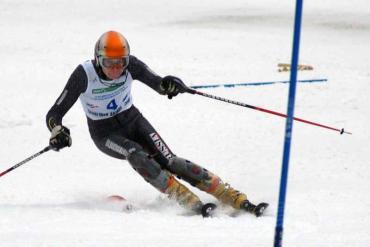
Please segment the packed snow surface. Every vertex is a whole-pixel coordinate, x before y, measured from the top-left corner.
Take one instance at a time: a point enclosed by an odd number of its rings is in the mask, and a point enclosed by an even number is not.
[[[82,108],[78,101],[64,118],[62,123],[71,129],[73,145],[58,152],[48,152],[0,178],[0,246],[64,246],[150,246],[203,247],[272,246],[276,219],[285,126],[284,118],[195,95],[184,94],[170,100],[137,81],[133,86],[134,103],[153,125],[174,152],[209,169],[236,188],[246,193],[251,201],[271,203],[266,216],[259,218],[246,214],[236,216],[230,208],[220,208],[215,218],[206,219],[189,213],[163,196],[140,177],[127,162],[111,158],[98,151],[90,138]],[[124,34],[130,43],[132,53],[160,75],[176,75],[189,85],[289,80],[289,72],[278,72],[277,63],[290,63],[292,44],[295,1],[193,0],[140,0],[113,1],[83,0],[78,1],[14,0],[0,0],[1,105],[0,112],[0,172],[5,170],[47,146],[50,135],[45,123],[45,115],[61,92],[71,73],[79,63],[92,58],[94,45],[98,37],[107,30],[116,30]],[[314,70],[298,72],[298,79],[329,79],[320,83],[301,83],[297,85],[295,116],[336,128],[344,128],[354,135],[341,135],[335,131],[298,122],[294,123],[284,227],[283,246],[370,246],[370,170],[369,166],[370,140],[370,6],[367,0],[339,1],[304,1],[300,56],[299,63],[312,66]],[[287,109],[288,83],[262,86],[206,89],[198,89],[211,94],[284,113]],[[113,194],[121,195],[134,205],[135,210],[128,212],[103,200]],[[214,198],[191,187],[204,202],[215,202]]]

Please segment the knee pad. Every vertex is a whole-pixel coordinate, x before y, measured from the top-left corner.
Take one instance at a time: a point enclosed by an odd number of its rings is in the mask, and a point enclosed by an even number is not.
[[[153,179],[159,175],[161,170],[161,168],[159,164],[152,159],[149,158],[147,153],[141,150],[134,150],[136,151],[130,153],[127,157],[127,159],[133,168],[137,171],[145,178],[149,179]]]
[[[167,189],[169,183],[170,175],[167,171],[162,170],[160,165],[153,159],[149,158],[148,154],[141,150],[136,150],[130,153],[127,158],[132,167],[149,183],[153,186],[159,190],[163,192]]]

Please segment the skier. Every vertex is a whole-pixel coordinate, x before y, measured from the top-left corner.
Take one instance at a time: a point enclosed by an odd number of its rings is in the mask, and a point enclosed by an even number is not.
[[[161,94],[171,98],[187,91],[188,87],[178,78],[170,75],[162,78],[149,69],[147,65],[131,54],[129,44],[123,35],[115,31],[107,31],[96,42],[93,60],[88,60],[77,66],[71,75],[63,91],[49,111],[46,117],[47,126],[51,133],[49,144],[53,150],[57,151],[72,144],[72,140],[69,129],[62,124],[62,119],[79,97],[85,112],[91,137],[98,149],[108,155],[123,160],[127,160],[134,169],[149,183],[157,189],[177,201],[182,205],[206,217],[210,215],[215,206],[213,203],[203,204],[199,198],[185,186],[178,181],[175,176],[184,180],[201,190],[213,195],[220,201],[237,209],[245,210],[259,216],[269,204],[261,203],[256,206],[250,202],[245,194],[238,191],[222,181],[218,176],[190,161],[175,155],[148,121],[132,103],[131,87],[133,80],[139,80]]]

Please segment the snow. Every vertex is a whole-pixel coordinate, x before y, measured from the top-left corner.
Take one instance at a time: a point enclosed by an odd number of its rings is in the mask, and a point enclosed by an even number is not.
[[[65,117],[63,123],[71,129],[74,145],[59,152],[48,152],[0,178],[0,246],[215,246],[272,246],[277,207],[285,123],[283,118],[194,95],[182,95],[170,101],[139,82],[133,85],[134,103],[150,121],[176,154],[194,161],[219,175],[226,182],[246,193],[253,202],[265,201],[271,203],[266,217],[256,218],[247,213],[233,218],[230,209],[222,208],[216,217],[208,219],[190,215],[178,205],[167,200],[135,173],[128,163],[108,157],[98,151],[90,139],[84,114],[78,101]],[[290,63],[294,9],[294,1],[190,0],[90,1],[2,0],[0,6],[1,99],[0,118],[0,172],[44,148],[48,144],[49,134],[45,124],[45,115],[60,93],[73,69],[80,63],[92,57],[95,40],[104,32],[112,29],[122,32],[130,42],[132,53],[144,61],[160,75],[174,74],[180,77],[189,85],[257,81],[289,80],[289,73],[278,73],[277,63]],[[341,1],[304,1],[300,63],[313,66],[315,70],[299,72],[298,79],[329,78],[326,83],[298,84],[295,116],[352,132],[354,135],[340,135],[333,131],[301,123],[294,123],[283,241],[284,246],[368,246],[370,241],[369,157],[370,73],[370,8],[367,0]],[[203,89],[208,93],[285,113],[286,109],[288,84],[276,84],[268,86]],[[103,203],[103,198],[113,194],[122,195],[137,207],[133,212],[124,212]],[[215,201],[211,196],[192,188],[205,201]]]

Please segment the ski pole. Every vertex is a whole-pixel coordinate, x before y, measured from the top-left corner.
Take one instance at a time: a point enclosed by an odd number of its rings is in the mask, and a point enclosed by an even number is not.
[[[216,96],[202,92],[189,88],[187,90],[188,93],[195,94],[210,98],[228,103],[233,104],[263,112],[275,115],[282,117],[287,118],[287,115],[285,114],[270,110],[255,106],[240,102]],[[310,121],[295,117],[293,117],[294,120],[309,124],[320,127],[328,129],[339,132],[341,134],[345,133],[346,134],[353,134],[350,132],[346,132],[343,127],[342,129],[335,128],[321,124]]]
[[[33,159],[50,150],[51,148],[52,147],[48,146],[46,147],[42,150],[35,154],[22,161],[6,170],[0,173],[0,177],[1,177],[11,171],[24,164]]]

